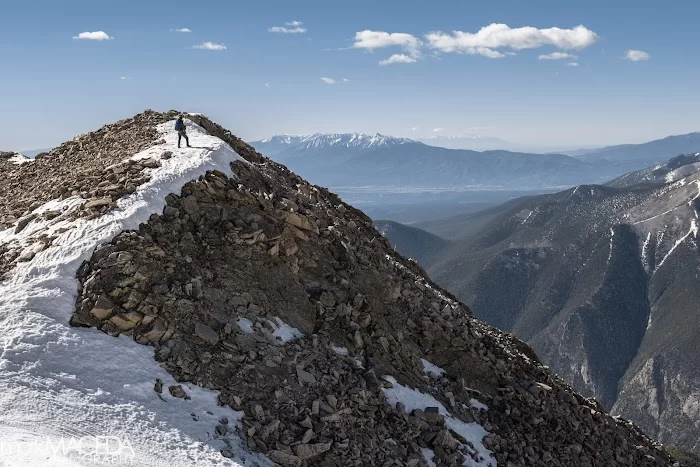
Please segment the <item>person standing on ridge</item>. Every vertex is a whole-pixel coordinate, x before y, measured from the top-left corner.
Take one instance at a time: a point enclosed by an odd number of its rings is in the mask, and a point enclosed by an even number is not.
[[[186,133],[186,127],[183,120],[183,116],[180,114],[175,124],[175,129],[178,133],[178,148],[182,147],[181,146],[181,140],[184,136],[185,142],[186,140],[187,147],[191,147],[189,143],[188,137]]]

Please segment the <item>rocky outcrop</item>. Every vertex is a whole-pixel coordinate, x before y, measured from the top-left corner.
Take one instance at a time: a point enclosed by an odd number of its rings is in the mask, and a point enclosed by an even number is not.
[[[439,466],[478,465],[531,466],[673,465],[671,457],[630,423],[610,416],[597,402],[578,395],[539,362],[529,346],[476,320],[467,308],[429,280],[419,266],[395,253],[388,242],[372,227],[371,220],[323,188],[310,185],[201,116],[199,125],[228,142],[248,161],[233,163],[231,175],[215,171],[185,185],[180,193],[170,195],[162,215],[154,215],[136,231],[123,232],[97,250],[78,272],[82,286],[71,323],[77,326],[92,326],[112,335],[126,334],[142,344],[154,346],[154,357],[178,379],[220,391],[219,401],[245,413],[242,427],[221,423],[212,429],[218,434],[238,429],[252,451],[260,451],[282,466],[427,465],[426,455]],[[167,388],[176,397],[187,398],[181,387]],[[392,399],[392,394],[411,394],[413,399]],[[157,394],[165,390],[160,382],[154,381]]]
[[[11,169],[0,186],[0,225],[9,225],[39,206],[53,199],[79,195],[87,199],[108,197],[115,199],[134,190],[139,181],[136,174],[138,167],[124,167],[124,161],[143,149],[154,145],[158,138],[156,126],[168,120],[168,115],[151,111],[147,111],[132,118],[126,119],[86,134],[78,136],[47,153],[38,154],[33,162],[9,167],[10,162],[0,160],[0,164],[7,164],[3,169]]]

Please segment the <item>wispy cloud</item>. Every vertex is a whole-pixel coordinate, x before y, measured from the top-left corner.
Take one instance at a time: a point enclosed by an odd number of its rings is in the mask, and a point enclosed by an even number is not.
[[[293,34],[302,34],[307,32],[306,28],[302,27],[303,23],[299,21],[292,21],[285,23],[285,26],[275,26],[268,28],[268,32],[276,33]]]
[[[408,64],[413,63],[417,61],[416,59],[404,54],[395,54],[386,59],[379,62],[380,65],[386,65],[402,63]]]
[[[196,49],[205,50],[220,51],[227,50],[227,48],[224,44],[220,44],[212,42],[207,41],[197,45],[195,45],[191,48]]]
[[[171,31],[182,33],[188,33],[193,32],[188,28],[180,28],[178,29],[172,29]]]
[[[134,78],[126,76],[122,76],[121,75],[120,80],[131,80]]]
[[[640,50],[635,50],[631,49],[626,52],[625,58],[626,60],[635,62],[642,61],[647,61],[652,57],[648,53]]]
[[[78,40],[92,40],[101,41],[114,39],[103,31],[96,31],[94,32],[80,32],[77,36],[73,36],[73,39]]]
[[[577,62],[570,62],[566,64],[568,65],[566,66],[575,67],[579,67],[579,63]]]
[[[437,32],[432,32],[425,35],[429,48],[445,53],[460,53],[484,56],[490,58],[502,58],[505,54],[496,50],[504,48],[515,50],[532,49],[548,45],[564,50],[581,50],[594,44],[600,39],[596,33],[581,25],[571,29],[552,28],[542,29],[528,26],[519,28],[512,28],[505,24],[499,24],[495,23],[484,27],[475,33],[456,31],[451,33]]]
[[[345,83],[349,83],[350,81],[349,79],[345,78],[344,78],[341,80]]]
[[[434,133],[438,133],[444,131],[444,128],[435,128],[432,130]]]
[[[327,77],[324,77],[320,78],[325,84],[332,85],[336,84],[337,82],[335,79]]]
[[[264,87],[265,86],[267,88],[271,87],[270,86],[270,84],[269,83],[265,83]]]
[[[554,52],[549,54],[539,56],[539,60],[557,60],[574,59],[579,58],[575,55],[569,53],[561,52]]]

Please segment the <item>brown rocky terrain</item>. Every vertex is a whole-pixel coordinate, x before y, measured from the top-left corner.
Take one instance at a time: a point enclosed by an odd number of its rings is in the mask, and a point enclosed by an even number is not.
[[[77,326],[94,326],[111,335],[129,334],[139,343],[154,346],[154,357],[178,379],[220,391],[219,402],[245,412],[242,428],[223,422],[215,428],[218,434],[238,429],[252,451],[260,451],[282,466],[427,465],[426,451],[437,466],[484,465],[525,466],[669,466],[675,463],[665,451],[628,422],[611,416],[594,400],[581,397],[544,366],[526,344],[475,319],[468,308],[431,282],[416,264],[399,256],[372,226],[370,219],[326,190],[308,183],[271,161],[205,117],[191,116],[192,120],[233,147],[247,162],[234,162],[231,176],[214,170],[168,197],[165,209],[137,230],[124,232],[100,247],[78,272],[82,287],[71,323]],[[104,169],[156,141],[155,126],[175,116],[150,111],[70,142],[33,162],[7,170],[15,185],[5,191],[3,214],[8,219],[21,217],[31,205],[76,191],[91,199],[107,195],[99,191],[114,173]],[[436,399],[420,407],[407,401],[389,405],[386,400],[393,391],[408,386]],[[109,193],[110,203],[140,181],[139,167],[119,173],[119,190]],[[42,182],[39,167],[49,170],[59,164],[52,158],[61,156],[68,168],[51,183]],[[181,387],[154,382],[154,391],[187,397]],[[464,437],[458,423],[483,429],[485,437]],[[130,142],[116,143],[122,127]],[[441,368],[426,373],[424,360]],[[112,208],[105,203],[93,216]],[[19,169],[31,175],[22,182]]]

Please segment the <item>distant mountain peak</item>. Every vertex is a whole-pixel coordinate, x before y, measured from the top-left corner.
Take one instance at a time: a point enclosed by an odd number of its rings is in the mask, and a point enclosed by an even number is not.
[[[307,149],[311,148],[334,147],[345,147],[364,148],[392,146],[406,144],[422,144],[414,140],[389,136],[378,133],[371,134],[363,133],[313,133],[315,134],[297,135],[287,135],[289,134],[276,135],[262,140],[259,142],[266,144],[293,146]]]

